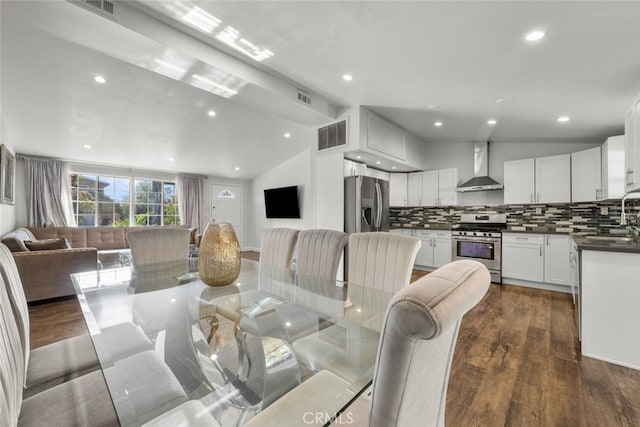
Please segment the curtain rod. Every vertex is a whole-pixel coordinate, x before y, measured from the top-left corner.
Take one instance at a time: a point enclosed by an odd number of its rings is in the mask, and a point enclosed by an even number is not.
[[[45,160],[51,160],[60,161],[67,164],[74,164],[86,166],[92,166],[112,168],[127,169],[131,172],[147,172],[165,174],[170,174],[188,176],[201,177],[205,179],[209,179],[206,175],[190,174],[179,172],[137,168],[129,166],[121,166],[109,164],[89,162],[84,162],[67,159],[33,155],[20,153],[16,153],[16,159],[24,160],[28,159]]]

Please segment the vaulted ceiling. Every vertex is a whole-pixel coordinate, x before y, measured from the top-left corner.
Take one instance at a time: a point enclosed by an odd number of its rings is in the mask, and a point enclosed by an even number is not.
[[[468,142],[482,140],[517,143],[522,141],[597,142],[623,131],[623,114],[640,88],[640,25],[640,2],[618,1],[594,2],[377,1],[367,2],[316,1],[298,2],[278,1],[238,2],[186,0],[172,1],[114,2],[114,15],[108,16],[66,1],[2,1],[1,76],[3,131],[18,152],[133,167],[252,178],[308,147],[315,136],[315,126],[330,121],[344,106],[365,105],[431,143]],[[535,44],[524,41],[524,35],[532,29],[543,29],[547,36]],[[311,106],[296,100],[300,89],[312,99]],[[94,75],[105,75],[106,84],[95,84]],[[265,54],[263,61],[253,60],[249,55]],[[571,117],[567,123],[556,121],[562,114]],[[341,77],[348,72],[354,79],[348,83]]]

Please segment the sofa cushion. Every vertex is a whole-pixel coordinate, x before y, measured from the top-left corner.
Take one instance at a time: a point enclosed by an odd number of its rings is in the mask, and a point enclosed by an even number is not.
[[[71,249],[71,246],[66,238],[52,238],[54,239],[49,239],[29,241],[25,241],[24,243],[28,250],[32,251],[45,250],[67,249]]]
[[[25,246],[24,241],[27,240],[32,241],[37,239],[30,230],[26,228],[19,228],[15,230],[4,235],[2,239],[2,243],[6,245],[12,253],[13,252],[28,251],[29,249]]]
[[[85,227],[28,227],[35,237],[36,238],[30,240],[40,240],[64,237],[68,240],[72,248],[80,248],[93,247],[88,245],[87,244],[87,233]]]
[[[123,249],[128,247],[125,235],[125,227],[105,226],[101,226],[99,227],[86,227],[87,247],[94,247],[101,250]]]

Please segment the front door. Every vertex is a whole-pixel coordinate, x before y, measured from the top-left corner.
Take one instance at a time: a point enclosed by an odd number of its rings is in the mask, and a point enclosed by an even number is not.
[[[211,185],[211,211],[210,215],[211,221],[221,223],[226,222],[231,223],[242,248],[242,188],[240,185],[218,184],[211,184]]]

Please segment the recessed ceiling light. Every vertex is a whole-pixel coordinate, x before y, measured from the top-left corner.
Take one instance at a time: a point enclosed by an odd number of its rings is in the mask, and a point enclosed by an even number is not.
[[[396,169],[396,166],[392,166],[391,169],[394,170]]]
[[[361,159],[361,157],[362,156],[358,155],[357,154],[356,159]]]
[[[487,124],[492,125],[494,125],[498,122],[496,121],[497,120],[491,119],[487,121]]]
[[[442,127],[443,125],[444,124],[440,121],[438,121],[434,123],[434,126],[438,127]]]
[[[493,102],[498,103],[503,103],[507,101],[507,98],[498,98]]]
[[[213,110],[209,110],[207,113],[207,114],[209,117],[213,117],[216,116],[216,112]]]
[[[84,143],[83,148],[87,149],[91,149],[93,147],[89,144],[85,144]]]
[[[284,138],[290,138],[291,134],[287,132],[288,133],[284,133]]]
[[[566,122],[570,121],[570,117],[566,116],[561,116],[557,118],[557,121],[560,122]]]
[[[379,165],[382,163],[379,161],[374,162],[377,164],[375,165]]]
[[[170,160],[169,161],[173,162],[174,161],[176,160],[172,157],[168,159]]]
[[[526,34],[525,37],[526,40],[531,42],[536,41],[538,41],[545,37],[546,34],[545,31],[539,30],[535,30]]]
[[[106,82],[106,78],[100,75],[96,75],[95,77],[94,75],[94,81],[97,83],[101,84],[105,84]]]
[[[439,110],[440,108],[439,106],[431,104],[427,106],[427,109],[432,110]]]
[[[234,169],[237,171],[241,170],[240,169],[240,167],[236,166]]]
[[[350,74],[345,74],[341,77],[346,81],[351,81],[353,80],[353,76]]]

